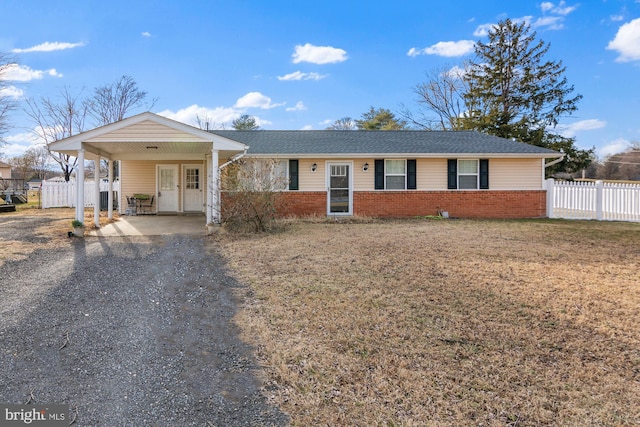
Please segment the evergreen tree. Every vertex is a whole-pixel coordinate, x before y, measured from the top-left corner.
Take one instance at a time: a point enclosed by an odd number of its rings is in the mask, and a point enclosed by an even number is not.
[[[255,117],[245,114],[232,121],[232,127],[236,130],[259,130],[259,127],[256,121]]]
[[[489,33],[488,43],[478,41],[475,47],[476,59],[472,61],[465,77],[468,89],[464,95],[467,111],[461,120],[462,127],[505,138],[512,138],[527,143],[564,152],[566,159],[556,166],[556,170],[572,171],[586,167],[592,158],[593,150],[580,150],[575,147],[573,138],[567,138],[554,131],[560,117],[576,112],[581,95],[573,95],[574,87],[568,84],[562,62],[544,59],[550,46],[542,41],[536,41],[535,34],[526,23],[516,23],[508,19],[498,23]]]

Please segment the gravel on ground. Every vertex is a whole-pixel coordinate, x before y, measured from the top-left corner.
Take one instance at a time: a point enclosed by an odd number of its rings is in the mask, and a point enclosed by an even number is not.
[[[226,274],[225,266],[213,240],[202,236],[123,237],[103,238],[66,238],[52,248],[43,236],[29,233],[29,228],[42,227],[56,220],[40,216],[24,216],[0,217],[0,247],[30,243],[44,247],[3,260],[0,268],[0,403],[21,404],[32,398],[39,404],[68,404],[78,426],[222,426],[287,425],[289,418],[268,400],[260,369],[252,355],[252,348],[241,340],[233,319],[239,303],[237,295],[244,287]]]

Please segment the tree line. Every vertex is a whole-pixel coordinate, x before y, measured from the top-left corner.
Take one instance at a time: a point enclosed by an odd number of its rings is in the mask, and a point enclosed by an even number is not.
[[[506,19],[495,25],[489,32],[487,42],[478,41],[474,46],[475,58],[459,65],[432,70],[426,73],[426,80],[413,88],[417,106],[413,109],[402,106],[397,115],[389,109],[371,107],[357,119],[346,116],[333,122],[327,129],[334,130],[470,130],[515,140],[564,153],[564,160],[552,167],[551,173],[579,174],[585,171],[592,175],[622,175],[637,162],[624,153],[619,154],[626,161],[610,160],[609,164],[618,166],[596,167],[599,163],[595,161],[594,150],[580,150],[575,145],[575,138],[565,137],[556,129],[560,119],[574,113],[582,96],[574,93],[574,86],[568,83],[562,61],[554,61],[546,58],[551,45],[537,39],[529,24],[516,22]],[[25,100],[26,112],[35,126],[38,135],[46,144],[84,131],[89,118],[93,127],[122,120],[133,110],[143,107],[150,111],[156,100],[147,101],[147,92],[139,89],[133,77],[123,76],[114,82],[94,89],[88,96],[72,93],[65,87],[57,99],[45,98]],[[0,139],[9,127],[9,113],[16,108],[15,101],[3,93],[3,75],[12,63],[7,55],[0,54]],[[67,181],[78,160],[65,154],[52,154]],[[260,130],[255,117],[244,114],[231,123],[234,130]],[[207,117],[198,117],[196,126],[206,130],[212,129],[216,126]],[[638,152],[638,146],[630,152]]]

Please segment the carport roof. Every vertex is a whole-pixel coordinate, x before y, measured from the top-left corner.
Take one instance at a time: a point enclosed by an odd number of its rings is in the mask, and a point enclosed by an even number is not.
[[[184,159],[200,158],[211,152],[212,146],[217,150],[222,153],[221,157],[226,157],[244,151],[247,147],[242,143],[149,112],[145,112],[117,122],[96,128],[50,144],[50,150],[76,156],[81,147],[94,155],[117,160]]]

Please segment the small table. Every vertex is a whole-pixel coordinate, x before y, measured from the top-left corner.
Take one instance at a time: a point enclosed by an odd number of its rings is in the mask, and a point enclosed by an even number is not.
[[[154,197],[155,196],[151,196],[143,194],[135,194],[133,198],[135,202],[135,208],[137,214],[152,214],[151,210],[153,205]]]

